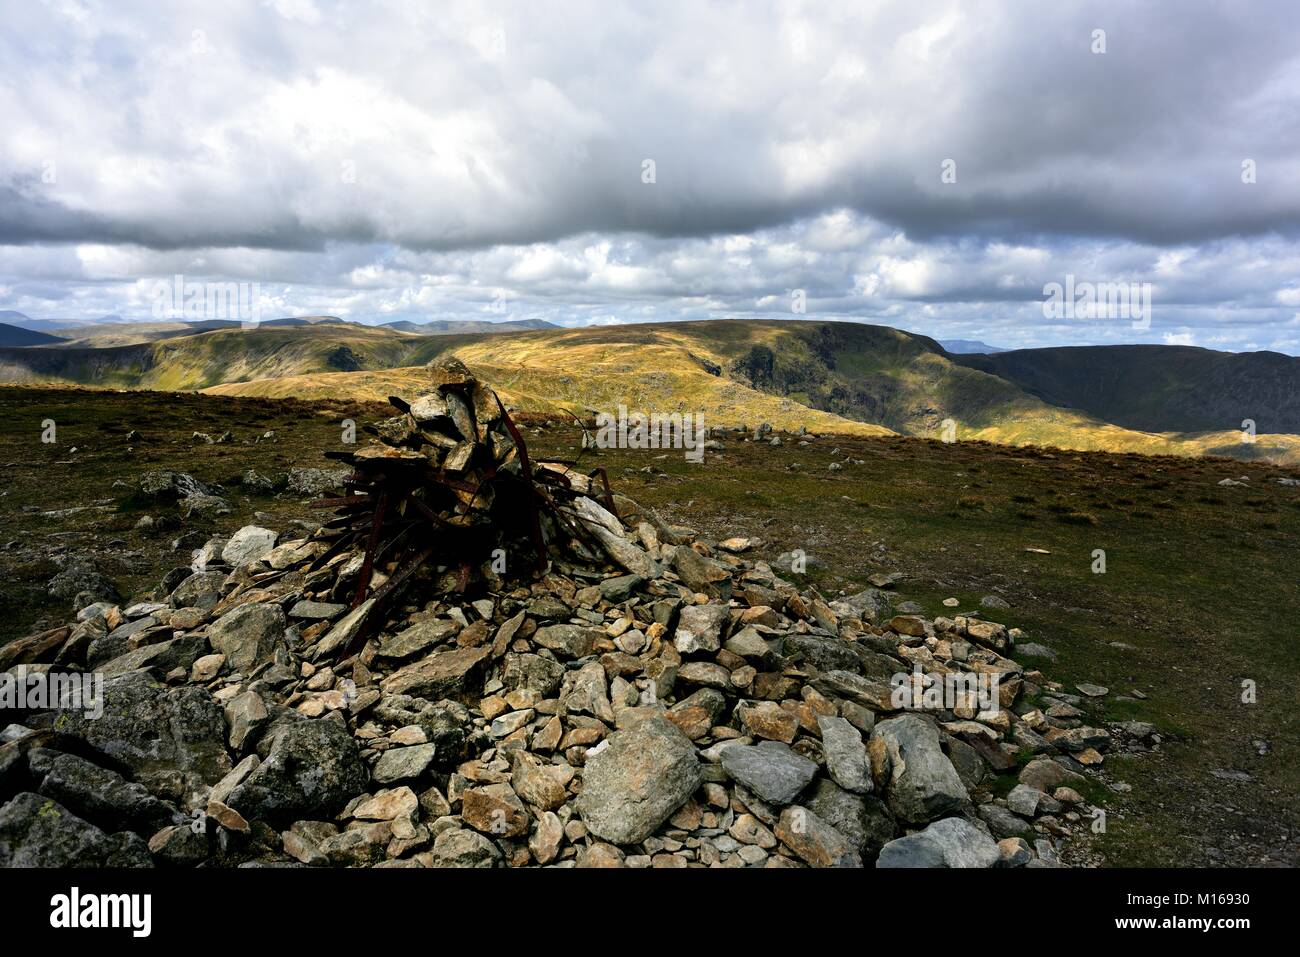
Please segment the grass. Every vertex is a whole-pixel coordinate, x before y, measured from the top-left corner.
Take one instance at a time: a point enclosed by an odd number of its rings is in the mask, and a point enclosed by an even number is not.
[[[1106,685],[1112,691],[1098,706],[1100,720],[1150,720],[1167,739],[1158,752],[1106,758],[1105,780],[1132,785],[1132,791],[1107,797],[1108,831],[1092,839],[1109,864],[1140,866],[1211,863],[1207,848],[1219,847],[1229,864],[1295,858],[1300,766],[1291,756],[1300,672],[1292,624],[1300,618],[1294,559],[1300,542],[1300,491],[1271,481],[1290,472],[1262,463],[1007,447],[980,442],[945,443],[895,436],[835,436],[774,446],[742,443],[723,433],[726,449],[693,466],[677,452],[588,451],[581,464],[606,467],[616,488],[715,539],[745,534],[762,540],[759,558],[798,548],[812,557],[807,582],[828,595],[859,590],[874,571],[903,571],[899,592],[932,615],[953,613],[941,601],[955,596],[964,610],[977,609],[982,595],[998,594],[1012,607],[984,613],[1055,649],[1057,663],[1026,661],[1068,687],[1081,680]],[[234,482],[247,467],[273,473],[294,466],[327,466],[322,450],[338,447],[342,418],[363,422],[387,413],[385,407],[332,399],[312,401],[13,387],[0,389],[1,641],[66,620],[68,609],[51,607],[42,590],[61,557],[90,553],[130,596],[150,588],[194,546],[172,544],[232,530],[256,516],[275,527],[315,515],[292,497],[248,494]],[[134,529],[140,512],[120,508],[141,471],[173,467],[225,486],[236,514],[183,527],[166,509],[151,510],[171,526],[145,534]],[[535,456],[577,457],[578,432],[557,418],[551,429],[525,433]],[[108,510],[46,519],[39,512],[96,503]],[[194,430],[216,434],[230,429],[235,441],[217,446],[191,442]],[[40,423],[50,417],[59,425],[58,445],[39,443]],[[1240,702],[1243,679],[1257,682],[1258,704]],[[1218,479],[1245,475],[1249,487],[1218,487]],[[1250,781],[1221,780],[1215,771],[1246,771]],[[1096,549],[1105,550],[1106,574],[1093,573]],[[124,435],[133,428],[143,435],[130,452]],[[827,469],[848,455],[866,464]],[[274,444],[252,442],[268,429],[277,432]],[[1117,700],[1137,688],[1147,699]]]

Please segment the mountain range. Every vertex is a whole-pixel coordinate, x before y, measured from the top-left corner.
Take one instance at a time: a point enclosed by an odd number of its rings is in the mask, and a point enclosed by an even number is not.
[[[76,329],[77,338],[65,343],[0,348],[0,382],[197,391],[226,395],[383,398],[422,389],[424,363],[454,353],[521,409],[579,413],[616,408],[703,413],[712,426],[770,421],[774,426],[865,434],[896,433],[915,436],[1159,454],[1216,454],[1300,464],[1300,359],[1267,352],[1232,354],[1181,346],[1107,346],[958,353],[923,335],[851,322],[723,320],[568,328],[539,323],[455,323],[361,325],[326,316],[248,325],[164,323]]]
[[[1007,351],[1003,349],[989,345],[979,340],[961,339],[953,339],[949,340],[940,340],[941,347],[951,354],[970,354],[974,353],[989,354]]]

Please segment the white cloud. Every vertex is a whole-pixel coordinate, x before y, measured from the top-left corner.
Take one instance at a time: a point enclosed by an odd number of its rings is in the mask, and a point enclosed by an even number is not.
[[[1131,4],[1106,11],[1111,51],[1099,59],[1086,51],[1096,12],[1067,4],[990,3],[975,16],[962,0],[817,7],[761,2],[745,10],[674,0],[648,5],[577,1],[560,9],[459,0],[433,8],[391,1],[374,10],[330,0],[254,0],[215,7],[197,0],[164,6],[124,0],[111,8],[71,2],[11,5],[0,41],[0,306],[44,316],[130,311],[139,281],[176,274],[258,281],[290,312],[338,312],[362,319],[480,316],[496,296],[518,312],[570,323],[788,314],[790,288],[807,289],[811,314],[911,324],[933,334],[978,336],[1014,344],[1120,340],[1134,331],[1097,325],[1047,326],[1037,307],[1043,283],[1064,279],[1155,281],[1159,298],[1149,341],[1207,331],[1226,347],[1271,340],[1300,304],[1293,278],[1299,273],[1300,171],[1290,119],[1297,105],[1296,26],[1285,2],[1259,2],[1247,18],[1212,3],[1187,3],[1181,30],[1169,30],[1165,11]],[[1258,183],[1240,183],[1238,154],[1258,161]],[[956,159],[957,183],[940,183],[940,161]],[[641,182],[641,161],[655,159],[657,182]]]

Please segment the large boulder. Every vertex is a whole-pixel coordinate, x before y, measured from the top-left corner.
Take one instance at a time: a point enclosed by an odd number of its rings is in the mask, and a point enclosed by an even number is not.
[[[213,490],[189,474],[167,470],[150,470],[140,476],[138,487],[139,496],[145,501],[170,504],[196,496],[207,496],[213,494]]]
[[[90,562],[75,562],[70,564],[54,576],[47,584],[47,593],[51,598],[66,602],[74,602],[79,606],[88,599],[92,602],[98,601],[113,602],[120,600],[121,594],[116,584]]]
[[[845,718],[830,716],[819,716],[817,720],[822,739],[829,775],[838,785],[847,790],[866,794],[872,790],[872,780],[868,769],[867,752],[859,731]]]
[[[153,865],[147,847],[141,836],[128,832],[110,834],[78,817],[55,800],[30,792],[21,792],[0,809],[0,867],[82,868],[93,867],[147,867]]]
[[[502,678],[503,683],[508,690],[523,690],[536,692],[540,698],[553,697],[560,686],[566,670],[562,664],[551,659],[528,653],[509,653],[505,656]]]
[[[107,678],[116,676],[140,669],[149,669],[160,675],[164,675],[179,667],[188,671],[197,659],[208,653],[208,640],[202,634],[191,634],[147,645],[127,652],[101,665],[98,670]]]
[[[868,622],[874,623],[891,618],[894,598],[887,592],[872,587],[856,594],[838,599],[835,605],[844,604],[858,617]]]
[[[177,823],[178,810],[149,793],[141,784],[127,781],[119,774],[72,754],[58,754],[51,762],[38,791],[43,796],[51,799],[108,831],[132,830],[148,838],[163,827]]]
[[[308,496],[322,495],[326,491],[343,488],[343,480],[350,474],[350,470],[329,470],[317,468],[294,468],[289,471],[287,479],[287,490],[297,495]]]
[[[643,841],[686,802],[703,781],[703,774],[692,743],[677,726],[661,715],[654,715],[610,736],[602,749],[587,758],[578,808],[590,832],[614,844],[634,844]]]
[[[935,821],[922,831],[891,841],[882,848],[876,863],[877,868],[991,868],[999,862],[1000,854],[997,844],[985,833],[963,818],[955,817]]]
[[[441,868],[491,868],[501,860],[501,854],[492,841],[475,831],[467,829],[452,829],[439,834],[428,857],[429,866]]]
[[[133,777],[151,792],[178,802],[221,779],[232,767],[224,745],[226,730],[222,711],[207,691],[194,686],[169,689],[158,683],[145,671],[133,671],[104,681],[103,713],[97,719],[76,710],[62,711],[63,732],[80,738],[130,770]]]
[[[369,774],[361,758],[354,738],[342,724],[328,719],[312,720],[289,714],[275,721],[262,736],[257,749],[261,762],[251,774],[234,788],[225,803],[249,820],[259,819],[276,826],[289,824],[298,819],[332,817],[352,798],[365,790],[369,782]]]
[[[809,809],[802,807],[789,807],[782,811],[775,830],[777,838],[811,866],[849,868],[862,866],[861,858],[851,839],[846,836]]]
[[[883,741],[889,766],[886,800],[892,812],[908,823],[923,824],[961,807],[968,801],[968,795],[954,766],[942,750],[937,728],[929,721],[917,715],[907,714],[878,723],[873,730],[870,739]]]

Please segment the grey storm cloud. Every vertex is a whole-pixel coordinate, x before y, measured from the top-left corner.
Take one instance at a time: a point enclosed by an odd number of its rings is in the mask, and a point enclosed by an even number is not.
[[[466,313],[501,300],[568,322],[780,312],[796,287],[829,312],[875,320],[954,325],[1023,340],[1036,334],[1019,326],[1048,282],[1064,273],[1153,280],[1186,326],[1225,344],[1296,348],[1294,274],[1300,218],[1300,55],[1291,2],[1150,4],[934,0],[845,5],[801,3],[335,3],[313,0],[166,4],[62,0],[5,6],[0,42],[0,289],[14,308],[41,309],[40,289],[61,276],[86,312],[130,310],[139,279],[179,272],[261,279],[286,308],[352,312],[367,319]]]

